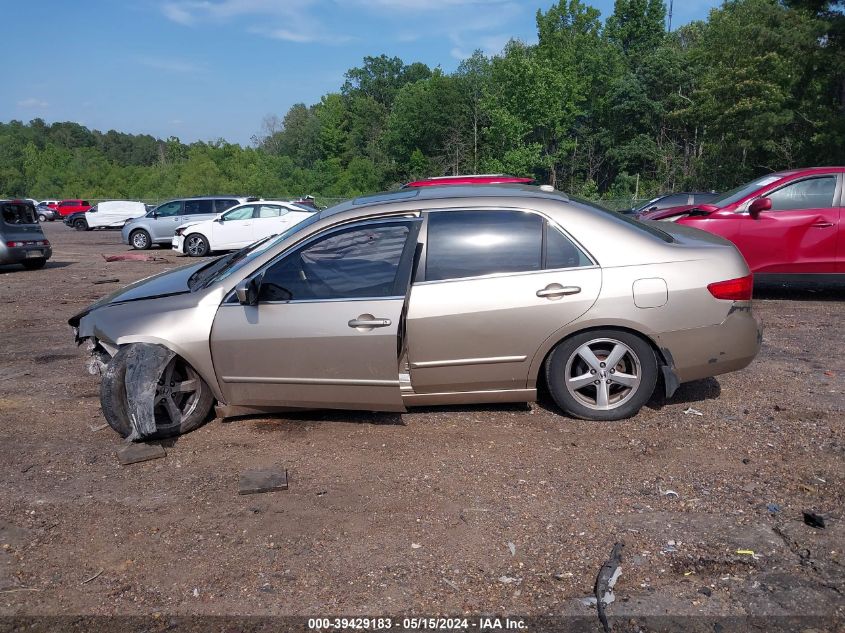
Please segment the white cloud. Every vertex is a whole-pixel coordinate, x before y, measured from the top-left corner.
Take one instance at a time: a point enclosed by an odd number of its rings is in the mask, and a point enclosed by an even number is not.
[[[30,97],[25,99],[24,99],[17,102],[17,106],[21,108],[30,109],[40,109],[47,108],[50,104],[45,100],[34,97]]]

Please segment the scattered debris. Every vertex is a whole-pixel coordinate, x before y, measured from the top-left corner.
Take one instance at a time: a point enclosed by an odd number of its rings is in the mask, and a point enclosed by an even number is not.
[[[115,278],[110,278],[106,279],[96,280],[91,283],[94,285],[98,285],[112,283],[119,283],[121,279]]]
[[[810,511],[803,511],[803,522],[807,525],[814,528],[820,529],[824,529],[826,526],[825,520],[822,516]]]
[[[286,469],[284,471],[276,470],[262,470],[246,471],[240,474],[239,488],[238,493],[241,495],[261,493],[288,489],[288,473]]]
[[[706,596],[709,597],[712,595],[712,591],[709,587],[705,586],[703,586],[698,589],[698,593]]]
[[[781,508],[779,504],[773,503],[768,503],[766,506],[767,511],[772,514],[776,514],[780,512]]]
[[[662,550],[663,553],[674,553],[678,551],[676,545],[677,545],[675,541],[673,540],[669,540],[666,545]]]
[[[138,261],[144,262],[161,261],[168,261],[164,258],[140,253],[126,253],[126,254],[107,256],[102,254],[102,256],[106,262]]]
[[[9,593],[25,591],[37,592],[41,590],[36,588],[20,587],[5,589],[0,590],[0,593]]]
[[[414,549],[418,549],[422,547],[422,545],[418,543],[411,543],[411,548]]]
[[[749,556],[756,560],[757,560],[763,556],[760,554],[756,554],[753,550],[747,549],[738,549],[734,552],[738,555],[745,556]]]
[[[508,541],[507,546],[511,554],[511,556],[515,556],[516,552],[516,547],[514,543]]]
[[[688,407],[687,409],[683,411],[683,414],[688,415],[704,416],[703,415],[703,413],[698,410],[691,407]]]
[[[610,627],[605,612],[605,606],[610,604],[615,601],[613,589],[621,573],[621,562],[622,550],[624,547],[624,542],[617,542],[612,549],[609,559],[604,563],[599,571],[594,587],[594,592],[599,619],[606,633],[610,632]]]
[[[315,494],[319,497],[325,496],[327,493],[326,489],[321,491],[319,491]]]
[[[459,586],[454,582],[448,579],[444,578],[443,579],[444,582],[451,587],[456,590],[459,590]]]
[[[679,498],[680,495],[675,491],[670,489],[665,491],[661,490],[660,491],[661,495],[673,498]]]
[[[506,584],[521,584],[521,578],[512,577],[505,575],[498,577],[499,582]]]
[[[554,574],[553,578],[558,581],[562,581],[566,578],[571,578],[575,575],[571,572],[567,572],[563,573],[558,573]]]
[[[141,462],[162,458],[166,456],[166,451],[162,446],[155,444],[131,443],[117,451],[118,460],[121,465],[128,465]]]
[[[88,425],[91,432],[96,432],[104,429],[109,427],[108,423],[105,423],[95,426]]]
[[[103,567],[97,573],[81,582],[83,585],[88,583],[99,577],[104,571]]]

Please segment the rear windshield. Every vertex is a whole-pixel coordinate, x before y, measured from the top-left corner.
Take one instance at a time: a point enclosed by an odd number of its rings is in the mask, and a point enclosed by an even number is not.
[[[34,209],[31,205],[16,203],[4,203],[2,206],[2,218],[4,223],[8,225],[36,224],[37,220]]]
[[[569,195],[570,200],[600,211],[613,217],[653,236],[658,238],[667,243],[672,243],[675,241],[673,237],[667,233],[651,225],[636,219],[631,216],[607,209],[595,203],[576,196]]]

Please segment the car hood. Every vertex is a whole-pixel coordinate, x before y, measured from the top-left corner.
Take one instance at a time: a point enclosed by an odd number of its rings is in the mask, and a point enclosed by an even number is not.
[[[102,298],[69,320],[70,326],[77,327],[81,318],[92,311],[107,305],[139,300],[148,299],[187,293],[191,292],[188,282],[191,276],[200,269],[209,264],[208,260],[199,263],[164,272],[135,282]]]

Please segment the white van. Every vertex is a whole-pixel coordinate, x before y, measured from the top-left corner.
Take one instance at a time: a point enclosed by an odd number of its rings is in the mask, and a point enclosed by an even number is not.
[[[87,230],[98,228],[122,228],[126,221],[143,216],[148,212],[143,202],[114,200],[101,202],[84,213],[84,218]]]

